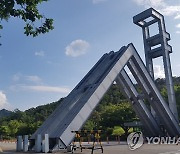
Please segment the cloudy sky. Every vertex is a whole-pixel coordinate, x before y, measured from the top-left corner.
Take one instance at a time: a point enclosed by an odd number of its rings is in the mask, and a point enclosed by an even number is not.
[[[40,12],[46,15],[46,16],[54,19],[54,23],[55,29],[49,33],[38,37],[37,38],[27,37],[23,34],[23,28],[24,24],[21,20],[12,18],[8,22],[4,21],[3,22],[4,29],[0,31],[1,36],[0,41],[1,42],[0,51],[0,109],[5,108],[12,110],[16,108],[23,110],[40,105],[50,103],[68,95],[68,94],[90,69],[104,53],[114,50],[115,51],[119,50],[121,46],[126,45],[132,42],[135,46],[142,58],[144,59],[144,55],[141,28],[133,24],[132,20],[133,16],[150,7],[153,7],[165,15],[167,33],[168,31],[171,35],[171,41],[168,43],[173,46],[173,52],[171,56],[173,75],[180,76],[180,17],[180,0],[128,0],[124,1],[120,0],[50,0],[49,2],[43,3],[39,6]],[[162,60],[160,58],[154,60],[155,66],[156,77],[164,77],[164,73],[162,67]]]

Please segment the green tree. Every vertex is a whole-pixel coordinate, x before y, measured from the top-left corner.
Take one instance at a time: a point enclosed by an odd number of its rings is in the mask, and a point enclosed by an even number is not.
[[[113,128],[108,127],[107,129],[106,127],[106,139],[109,144],[109,138],[112,134],[113,132]]]
[[[88,130],[93,130],[95,128],[95,124],[92,120],[88,120],[85,124],[83,128],[83,129]]]
[[[109,127],[113,128],[115,126],[119,126],[117,125],[123,126],[125,122],[129,122],[133,121],[136,117],[136,115],[132,108],[128,102],[126,102],[119,104],[115,105],[111,104],[112,105],[105,106],[103,112],[101,114],[101,126],[106,127],[106,128]]]
[[[129,128],[125,127],[124,124],[126,122],[131,122],[138,119],[137,118],[136,115],[129,102],[122,102],[124,103],[116,104],[117,105],[111,104],[109,105],[104,107],[104,109],[101,114],[101,118],[100,125],[106,130],[107,127],[113,128],[115,126],[120,126],[124,129],[126,136],[128,133]]]
[[[19,126],[20,128],[20,123],[16,120],[11,120],[8,124],[9,131],[10,133],[9,134],[13,137],[15,137],[17,132],[18,132]]]
[[[41,126],[42,122],[40,121],[32,123],[21,123],[16,134],[19,135],[31,135]]]
[[[161,94],[167,103],[168,101],[168,96],[166,87],[164,87],[160,90]]]
[[[100,108],[105,105],[114,104],[119,104],[121,102],[127,101],[127,100],[124,96],[120,90],[120,88],[117,84],[113,84],[106,94],[105,95],[100,103],[99,108]]]
[[[179,111],[178,116],[179,114],[179,120],[180,118],[180,85],[176,85],[175,88],[175,93],[177,106],[177,110]]]
[[[0,135],[4,136],[8,136],[10,133],[9,134],[10,130],[9,132],[9,127],[5,125],[1,125],[3,126],[0,126]]]
[[[125,132],[123,128],[119,126],[115,126],[113,130],[112,135],[117,136],[118,141],[120,144],[120,135],[121,137],[124,133],[125,135]]]
[[[118,136],[122,136],[125,132],[123,128],[119,126],[115,126],[113,129],[112,135]]]
[[[28,35],[32,35],[34,37],[42,33],[46,33],[53,29],[53,19],[47,18],[43,15],[39,13],[38,6],[38,4],[40,4],[43,2],[49,1],[47,0],[1,0],[0,3],[0,29],[4,28],[1,21],[4,20],[9,21],[7,20],[11,17],[17,17],[21,19],[25,22],[24,30],[24,34]],[[40,21],[40,26],[35,26],[37,25],[37,21]]]

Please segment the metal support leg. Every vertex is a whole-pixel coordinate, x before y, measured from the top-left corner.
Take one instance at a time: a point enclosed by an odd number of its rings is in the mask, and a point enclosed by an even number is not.
[[[24,135],[23,142],[23,151],[26,152],[28,151],[28,143],[29,143],[28,139],[28,135]]]
[[[42,138],[40,134],[39,133],[36,137],[35,142],[35,152],[41,152],[42,148]]]
[[[17,136],[17,144],[16,151],[20,152],[21,151],[23,150],[23,141],[22,136]]]

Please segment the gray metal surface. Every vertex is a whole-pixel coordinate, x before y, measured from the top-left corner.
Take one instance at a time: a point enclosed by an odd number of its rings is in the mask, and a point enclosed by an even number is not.
[[[163,134],[160,129],[157,123],[149,110],[146,106],[143,100],[138,92],[135,87],[128,75],[125,71],[124,69],[123,69],[117,78],[116,81],[121,87],[122,89],[125,93],[128,99],[131,103],[134,110],[140,119],[143,125],[147,132],[146,131],[146,135],[151,136],[158,136]]]
[[[129,47],[123,47],[117,52],[110,52],[109,54],[105,54],[99,61],[78,85],[74,89],[69,95],[62,103],[44,123],[32,136],[31,139],[34,139],[37,134],[49,134],[49,138],[56,138],[60,139],[65,146],[69,145],[75,135],[70,131],[75,130],[79,130],[83,125],[90,115],[105,93],[109,88],[116,78],[120,71],[124,66],[132,55],[132,51]]]
[[[131,43],[127,46],[122,48],[117,52],[110,52],[109,54],[105,54],[96,64],[82,80],[63,101],[60,105],[48,118],[38,130],[32,135],[31,140],[34,140],[38,134],[44,135],[49,133],[50,143],[50,149],[67,147],[72,141],[75,135],[70,131],[78,130],[82,127],[104,95],[115,80],[121,85],[128,98],[137,114],[149,133],[149,134],[153,136],[162,134],[157,123],[144,103],[144,98],[141,98],[139,94],[128,76],[128,74],[124,71],[124,67],[127,65],[137,80],[144,90],[146,96],[157,113],[163,120],[169,134],[175,136],[180,134],[180,129],[177,122],[166,103],[160,94],[147,70],[134,47]]]
[[[172,112],[175,116],[178,121],[178,115],[174,90],[174,88],[172,78],[172,74],[169,54],[172,53],[172,48],[169,44],[168,46],[168,42],[170,39],[170,34],[166,32],[165,24],[163,15],[158,12],[152,8],[150,8],[137,15],[133,17],[133,22],[139,26],[142,27],[143,36],[144,44],[145,56],[146,62],[146,66],[152,77],[153,79],[154,77],[153,64],[153,59],[162,56],[163,58],[164,68],[165,74],[166,84],[168,95],[168,100],[169,106]],[[154,25],[152,24],[157,24],[157,28],[159,32],[159,33],[153,36],[150,35],[150,30],[149,26]]]
[[[167,130],[169,135],[172,136],[180,135],[180,128],[178,122],[175,117],[172,113],[167,104],[164,100],[152,79],[145,66],[143,62],[137,52],[134,52],[133,56],[129,61],[127,65],[138,82],[141,86],[146,96],[156,113],[161,118],[164,125]]]

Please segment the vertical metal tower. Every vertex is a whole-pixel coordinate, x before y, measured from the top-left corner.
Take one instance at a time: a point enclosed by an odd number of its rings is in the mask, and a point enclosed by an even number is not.
[[[133,22],[137,25],[141,27],[142,27],[145,54],[146,64],[147,69],[154,80],[153,62],[153,58],[156,58],[161,56],[163,57],[163,61],[165,74],[166,83],[168,95],[168,100],[170,109],[174,115],[177,120],[178,120],[178,115],[176,103],[174,88],[172,78],[172,74],[171,67],[170,58],[169,54],[172,53],[172,47],[167,43],[170,39],[170,34],[166,32],[164,17],[164,16],[152,8],[149,9],[133,17]],[[150,29],[149,27],[157,22],[159,30],[159,33],[153,36],[150,36]]]

